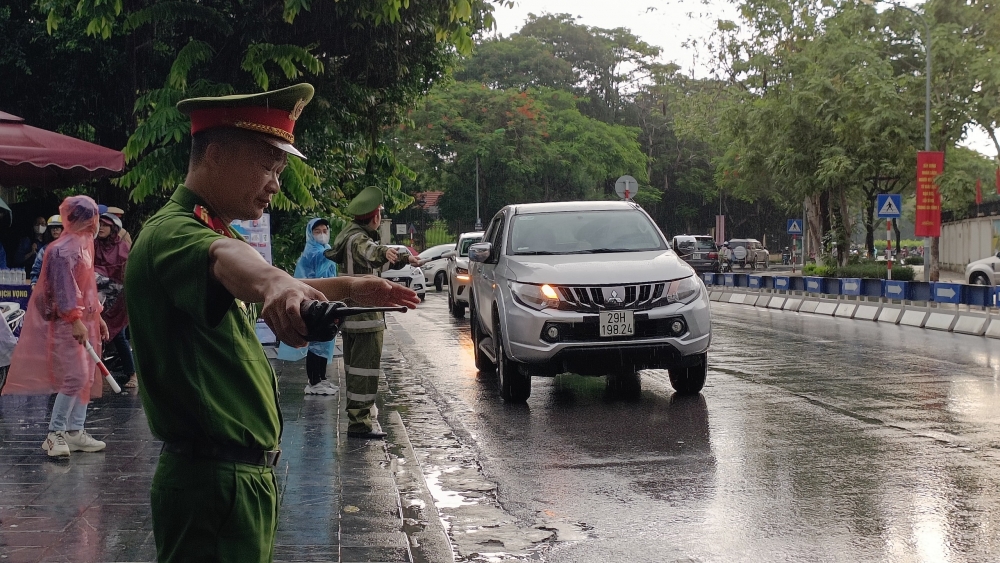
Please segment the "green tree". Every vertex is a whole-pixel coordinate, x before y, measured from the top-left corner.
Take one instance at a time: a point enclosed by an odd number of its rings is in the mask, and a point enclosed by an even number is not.
[[[562,58],[556,57],[551,48],[535,38],[515,34],[509,38],[489,39],[476,45],[473,55],[464,61],[454,75],[457,81],[481,82],[491,88],[504,90],[513,88],[523,90],[542,87],[571,91],[578,81],[577,76],[569,62]]]
[[[494,90],[477,83],[457,82],[434,90],[410,116],[412,126],[401,129],[396,140],[400,158],[420,174],[412,190],[442,189],[446,192],[440,203],[442,214],[448,219],[470,223],[475,217],[475,181],[477,156],[479,160],[482,215],[485,220],[503,206],[511,203],[612,198],[614,181],[622,174],[631,174],[646,185],[645,159],[636,140],[636,129],[609,124],[584,116],[576,107],[577,101],[571,93],[548,89],[516,90]],[[658,197],[647,188],[645,192],[654,201]]]
[[[635,92],[648,73],[648,68],[660,53],[660,49],[643,41],[626,28],[607,29],[583,25],[576,22],[574,17],[568,14],[544,14],[540,16],[531,14],[518,34],[535,38],[551,48],[556,56],[570,64],[578,76],[578,86],[589,101],[580,108],[585,114],[610,123],[621,123],[630,94]]]
[[[173,107],[180,98],[269,89],[302,80],[313,81],[319,94],[302,119],[301,143],[312,157],[308,165],[294,159],[283,176],[284,196],[275,200],[278,208],[316,206],[315,193],[338,198],[370,183],[382,186],[391,194],[390,203],[400,206],[410,202],[398,189],[401,176],[407,175],[381,143],[381,129],[397,124],[403,113],[443,75],[456,52],[469,52],[475,32],[493,26],[492,5],[483,0],[449,0],[413,3],[396,0],[371,0],[352,2],[229,0],[155,2],[151,0],[125,3],[121,0],[39,0],[51,32],[72,28],[81,37],[100,37],[124,46],[126,67],[119,80],[135,108],[137,123],[127,129],[126,153],[131,169],[120,181],[136,201],[171,188],[182,178],[188,137],[186,120]]]

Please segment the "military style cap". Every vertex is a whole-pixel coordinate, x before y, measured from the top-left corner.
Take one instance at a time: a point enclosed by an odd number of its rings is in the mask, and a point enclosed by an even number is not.
[[[364,189],[350,202],[345,211],[349,215],[359,218],[366,218],[366,216],[374,215],[374,212],[383,204],[384,198],[383,192],[377,187],[373,186],[369,186]]]
[[[193,98],[180,101],[176,106],[180,112],[190,116],[192,124],[191,134],[217,127],[234,127],[261,133],[264,140],[277,148],[301,158],[306,157],[293,146],[294,140],[293,129],[304,108],[314,96],[314,87],[304,82],[290,87],[256,94]]]

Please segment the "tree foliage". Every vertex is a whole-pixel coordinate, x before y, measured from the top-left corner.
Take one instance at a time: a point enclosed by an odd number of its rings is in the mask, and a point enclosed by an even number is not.
[[[308,164],[298,161],[287,167],[282,180],[288,190],[274,204],[279,207],[313,207],[317,202],[311,192],[347,195],[370,183],[390,191],[394,205],[408,205],[408,198],[398,190],[401,175],[407,174],[381,145],[381,130],[397,123],[406,110],[445,73],[456,52],[469,52],[474,33],[493,26],[492,5],[483,0],[447,0],[413,3],[403,0],[365,0],[353,2],[312,2],[305,0],[219,0],[199,1],[41,0],[38,5],[47,16],[47,30],[58,34],[64,27],[84,26],[84,37],[99,37],[122,47],[128,61],[117,96],[131,95],[136,118],[124,148],[131,169],[119,181],[137,201],[173,187],[179,180],[188,146],[187,121],[173,106],[182,98],[267,90],[306,80],[316,85],[317,95],[300,122],[299,142],[311,157]]]
[[[471,222],[475,217],[476,160],[479,164],[482,213],[486,219],[504,205],[511,203],[605,198],[613,195],[613,183],[621,174],[633,174],[645,185],[644,158],[632,128],[609,124],[584,116],[576,107],[577,101],[571,93],[546,88],[526,90],[513,89],[501,90],[470,82],[456,82],[434,90],[410,116],[412,126],[400,128],[397,140],[401,158],[419,172],[413,191],[444,189],[446,193],[440,205],[446,218]]]

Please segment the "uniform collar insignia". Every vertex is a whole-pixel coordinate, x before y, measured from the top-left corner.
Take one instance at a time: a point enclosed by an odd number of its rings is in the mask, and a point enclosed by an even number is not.
[[[229,238],[233,238],[232,234],[221,219],[216,217],[205,207],[201,205],[195,205],[193,211],[195,218],[207,226],[215,232]]]

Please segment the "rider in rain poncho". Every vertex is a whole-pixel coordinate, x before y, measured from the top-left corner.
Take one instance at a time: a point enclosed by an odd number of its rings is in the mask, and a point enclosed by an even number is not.
[[[94,268],[94,238],[98,231],[98,205],[88,196],[70,196],[59,207],[64,230],[62,236],[48,246],[38,282],[30,299],[20,337],[12,358],[5,394],[57,394],[51,416],[48,436],[41,446],[51,456],[69,456],[71,451],[95,452],[105,448],[105,443],[90,436],[84,429],[87,407],[90,399],[101,395],[103,381],[83,345],[88,342],[100,353],[101,341],[108,339],[107,326],[101,317],[102,307],[99,301]]]
[[[322,218],[313,218],[307,224],[305,230],[305,247],[297,262],[294,274],[294,278],[303,279],[328,278],[337,276],[336,264],[324,256],[324,251],[330,249],[330,239],[329,222]],[[333,341],[329,342],[310,342],[306,355],[306,366],[309,382],[305,389],[305,394],[331,395],[337,392],[339,388],[326,380],[326,367],[333,354]],[[304,356],[300,350],[288,347],[283,344],[279,347],[279,359],[298,361]]]

